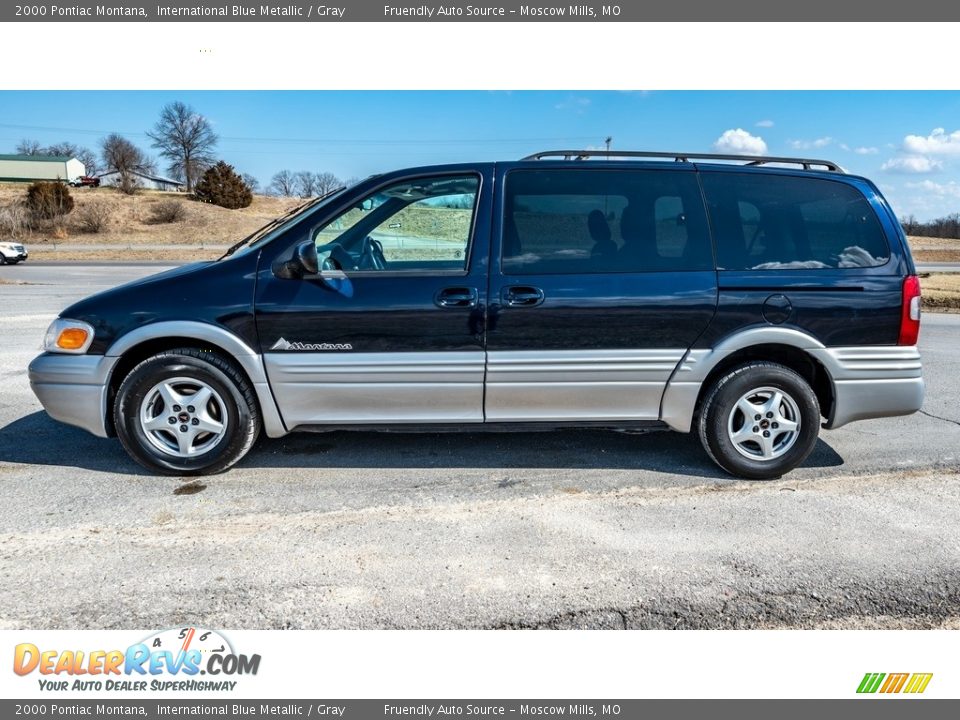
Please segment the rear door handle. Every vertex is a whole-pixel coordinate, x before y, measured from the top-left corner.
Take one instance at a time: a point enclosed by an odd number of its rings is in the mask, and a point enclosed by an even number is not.
[[[478,292],[476,288],[458,287],[453,287],[449,288],[445,288],[437,292],[434,299],[435,304],[444,308],[457,308],[476,307],[478,299]]]
[[[539,305],[544,301],[544,293],[541,289],[530,286],[511,286],[503,289],[502,294],[504,303],[509,306],[516,307],[531,307]]]

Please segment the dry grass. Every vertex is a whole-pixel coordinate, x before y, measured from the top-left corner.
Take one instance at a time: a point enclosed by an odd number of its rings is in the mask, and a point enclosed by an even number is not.
[[[237,210],[229,210],[209,204],[190,201],[184,194],[153,191],[145,191],[134,196],[126,196],[111,188],[79,188],[70,190],[75,202],[75,209],[66,219],[66,236],[71,244],[115,244],[122,247],[153,244],[216,245],[231,244],[303,201],[297,198],[280,198],[256,196],[250,207]],[[168,224],[156,224],[153,215],[155,207],[170,200],[183,201],[186,215],[182,221]],[[32,231],[22,239],[30,245],[31,255],[56,239],[48,227]],[[27,185],[12,183],[0,184],[0,208],[13,203],[25,195]],[[110,223],[95,234],[83,231],[81,219],[95,210],[110,217]]]
[[[933,273],[921,275],[921,280],[923,309],[944,312],[960,312],[960,273]]]
[[[908,238],[914,260],[919,263],[928,262],[960,262],[960,240],[954,239],[909,236]]]

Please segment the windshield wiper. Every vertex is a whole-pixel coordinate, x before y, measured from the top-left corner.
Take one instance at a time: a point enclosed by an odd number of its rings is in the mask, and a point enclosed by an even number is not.
[[[259,238],[264,236],[267,232],[318,203],[344,190],[346,186],[341,186],[323,195],[311,199],[306,202],[299,205],[261,227],[228,248],[218,261],[230,256],[243,247]]]

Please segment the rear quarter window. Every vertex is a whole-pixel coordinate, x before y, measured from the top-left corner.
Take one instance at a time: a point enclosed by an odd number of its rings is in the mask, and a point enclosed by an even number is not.
[[[717,173],[702,174],[704,190],[716,237],[719,269],[731,270],[831,269],[877,267],[885,264],[891,257],[887,238],[871,204],[857,189],[844,183],[824,179],[762,174]]]

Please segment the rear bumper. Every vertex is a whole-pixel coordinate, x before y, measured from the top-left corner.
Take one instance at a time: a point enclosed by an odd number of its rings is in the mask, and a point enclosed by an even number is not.
[[[833,429],[859,420],[912,414],[921,408],[924,397],[921,358],[917,347],[884,346],[855,348],[825,348],[810,351],[827,369],[833,379],[834,401],[824,428]]]
[[[31,388],[49,415],[54,419],[86,430],[100,437],[108,437],[109,433],[106,423],[106,411],[110,372],[118,357],[43,353],[31,362],[28,371]]]

